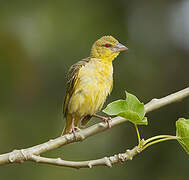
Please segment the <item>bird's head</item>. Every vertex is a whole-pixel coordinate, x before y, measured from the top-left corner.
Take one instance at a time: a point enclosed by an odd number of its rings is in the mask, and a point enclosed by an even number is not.
[[[91,50],[91,57],[97,58],[104,61],[108,61],[110,62],[122,51],[128,50],[128,48],[120,43],[114,37],[110,36],[103,36],[94,43]]]

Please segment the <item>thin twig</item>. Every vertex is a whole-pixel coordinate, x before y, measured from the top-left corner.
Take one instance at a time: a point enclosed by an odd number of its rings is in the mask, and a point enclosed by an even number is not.
[[[76,162],[70,161],[66,161],[59,158],[55,159],[50,158],[40,157],[40,154],[60,147],[68,144],[84,140],[85,139],[96,134],[109,129],[107,123],[101,122],[75,133],[77,134],[75,138],[73,134],[67,134],[61,137],[56,138],[44,143],[28,148],[19,150],[15,150],[9,153],[4,154],[0,155],[0,165],[11,163],[16,163],[16,162],[20,163],[26,161],[35,161],[35,162],[51,164],[56,165],[77,168],[86,167],[90,167],[100,165],[106,165],[110,166],[113,164],[121,161],[122,162],[126,160],[131,159],[141,151],[136,147],[131,150],[129,150],[125,153],[124,153],[106,158],[99,159],[95,160]],[[149,112],[171,103],[181,100],[189,95],[189,87],[180,91],[160,99],[154,99],[145,105],[146,112]],[[110,124],[112,128],[117,125],[127,121],[127,120],[119,116],[111,119]]]

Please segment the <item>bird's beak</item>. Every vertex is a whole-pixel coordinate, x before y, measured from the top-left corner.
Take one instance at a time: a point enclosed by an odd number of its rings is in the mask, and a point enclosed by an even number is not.
[[[114,52],[119,52],[128,50],[128,48],[120,43],[118,42],[117,42],[113,49]]]

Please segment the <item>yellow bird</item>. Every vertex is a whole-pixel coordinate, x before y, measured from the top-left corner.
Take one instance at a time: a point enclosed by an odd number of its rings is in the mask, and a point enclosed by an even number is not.
[[[89,57],[78,62],[72,65],[69,70],[67,77],[67,88],[63,106],[63,118],[66,117],[66,123],[62,135],[69,133],[75,133],[78,128],[79,123],[81,120],[81,125],[86,125],[92,117],[97,117],[107,121],[110,119],[94,114],[100,111],[105,101],[108,94],[110,94],[113,86],[113,70],[112,61],[117,57],[120,52],[129,49],[117,41],[114,37],[110,36],[103,36],[94,43],[92,47],[91,52]]]

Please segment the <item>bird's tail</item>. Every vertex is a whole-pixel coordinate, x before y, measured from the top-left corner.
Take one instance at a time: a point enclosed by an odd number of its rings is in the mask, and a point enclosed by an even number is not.
[[[85,126],[90,120],[92,117],[91,115],[88,115],[84,117],[81,122],[81,126]]]

